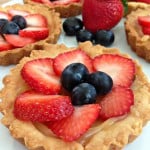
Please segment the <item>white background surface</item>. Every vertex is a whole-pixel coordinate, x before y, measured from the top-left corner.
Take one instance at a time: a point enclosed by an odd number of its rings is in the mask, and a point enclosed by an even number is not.
[[[113,30],[115,34],[115,41],[111,47],[115,47],[119,48],[122,52],[130,54],[134,59],[137,59],[143,68],[144,73],[146,74],[149,79],[150,79],[150,63],[148,63],[144,60],[140,58],[133,53],[127,43],[126,40],[123,23],[124,21],[124,19],[122,19],[122,20]],[[11,137],[7,128],[5,127],[0,123],[0,150],[27,150],[24,146]],[[143,131],[139,137],[133,142],[132,143],[127,145],[123,150],[150,150],[150,121],[143,129]],[[65,36],[64,32],[63,32],[58,42],[59,43],[64,43],[68,46],[77,46],[77,43],[74,37],[69,37]],[[0,67],[0,89],[3,87],[2,82],[3,77],[7,74],[9,73],[10,68],[14,67],[12,66],[5,67],[1,66]],[[22,0],[12,0],[12,1],[7,4],[19,3],[22,3]],[[2,118],[2,114],[0,114],[0,118]]]

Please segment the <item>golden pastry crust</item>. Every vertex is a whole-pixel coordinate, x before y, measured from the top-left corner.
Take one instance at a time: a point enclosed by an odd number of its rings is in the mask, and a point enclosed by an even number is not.
[[[6,11],[10,9],[14,9],[26,11],[30,12],[32,15],[32,13],[36,13],[44,15],[47,19],[48,23],[48,27],[50,31],[50,33],[48,37],[46,39],[35,42],[36,43],[29,44],[21,48],[16,48],[11,50],[5,51],[0,52],[0,65],[5,65],[14,64],[18,63],[21,58],[25,56],[29,56],[30,52],[31,54],[32,49],[39,49],[41,48],[37,46],[40,44],[49,43],[56,43],[58,39],[61,32],[61,20],[58,13],[57,13],[53,10],[49,10],[47,7],[35,6],[27,4],[23,5],[19,4],[15,4],[15,5],[8,6],[4,8],[2,8],[1,6],[0,11]]]
[[[0,94],[2,101],[0,104],[0,110],[4,116],[2,120],[3,124],[8,127],[13,137],[17,139],[22,141],[28,149],[41,150],[94,150],[112,150],[119,150],[123,148],[127,143],[131,141],[141,133],[142,128],[145,124],[150,118],[149,114],[150,112],[150,85],[142,71],[140,66],[136,62],[136,75],[135,80],[132,87],[134,94],[135,100],[135,104],[132,106],[131,111],[128,115],[120,117],[112,118],[104,122],[98,122],[93,125],[78,141],[70,142],[65,142],[57,137],[45,126],[39,123],[25,122],[16,119],[13,114],[13,106],[16,96],[23,92],[29,88],[21,77],[20,75],[20,71],[24,64],[28,61],[38,58],[42,58],[49,57],[53,58],[59,54],[68,51],[72,50],[77,48],[68,48],[63,45],[46,44],[42,47],[44,50],[37,51],[32,51],[30,57],[23,58],[17,66],[10,71],[12,72],[3,79],[4,87],[1,91]],[[107,53],[116,54],[120,54],[118,50],[114,48],[106,48],[99,45],[94,46],[89,42],[79,44],[78,48],[83,50],[92,57],[94,57],[97,55]]]
[[[130,0],[128,3],[128,14],[132,12],[130,11],[134,11],[138,9],[139,8],[145,8],[149,6],[150,6],[149,4],[142,2],[134,2]]]
[[[132,49],[132,50],[136,52],[136,54],[145,59],[149,62],[150,62],[150,36],[148,35],[144,35],[142,31],[140,24],[139,26],[137,19],[138,21],[138,16],[145,16],[149,15],[150,9],[150,7],[148,7],[143,9],[141,8],[140,8],[136,10],[131,12],[127,17],[125,23],[125,28],[127,39],[128,42]]]
[[[81,14],[82,4],[82,2],[74,2],[67,5],[52,5],[44,4],[32,1],[33,0],[24,0],[24,3],[35,5],[42,5],[42,6],[44,5],[50,8],[51,9],[55,9],[56,12],[60,13],[60,17],[65,18],[78,15]]]

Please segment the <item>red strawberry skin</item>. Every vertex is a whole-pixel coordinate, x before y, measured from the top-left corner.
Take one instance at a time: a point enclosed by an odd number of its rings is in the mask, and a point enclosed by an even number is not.
[[[150,0],[135,0],[138,2],[142,2],[150,4]]]
[[[37,59],[27,62],[23,67],[21,71],[21,74],[23,78],[31,88],[32,88],[38,92],[40,92],[44,94],[57,94],[59,93],[61,89],[61,85],[59,77],[56,76],[53,70],[53,60],[49,58],[40,58],[42,59]]]
[[[88,68],[89,72],[92,72],[93,71],[92,60],[84,51],[80,50],[74,50],[72,51],[63,53],[57,56],[54,60],[54,70],[56,74],[60,76],[65,67],[70,64],[73,63],[79,62],[83,64]]]
[[[93,59],[93,66],[95,70],[104,72],[111,76],[112,80],[113,80],[113,84],[114,86],[119,85],[127,87],[130,87],[133,82],[135,75],[135,64],[131,59],[123,57],[118,55],[108,54],[103,54],[98,56]]]
[[[20,15],[24,17],[25,16],[29,15],[30,13],[26,11],[14,9],[9,9],[8,12],[11,16]]]
[[[88,130],[96,120],[98,117],[100,112],[100,108],[99,104],[87,104],[89,105],[78,106],[80,107],[75,107],[75,109],[72,115],[59,121],[47,123],[46,124],[56,135],[66,141],[71,141],[69,142],[76,140]]]
[[[27,37],[32,38],[36,40],[42,40],[48,37],[49,33],[49,29],[46,27],[28,27],[24,29],[19,31],[19,35],[22,37]]]
[[[14,46],[15,47],[23,47],[27,45],[28,44],[34,43],[35,41],[36,40],[32,38],[22,37],[18,35],[12,34],[5,34],[4,36],[7,42]]]
[[[12,16],[9,14],[5,12],[1,11],[0,12],[0,19],[4,19],[11,20]]]
[[[131,89],[119,86],[118,87],[114,87],[110,93],[109,93],[101,99],[100,104],[101,107],[100,118],[101,119],[105,120],[110,118],[115,117],[121,116],[128,113],[130,111],[130,107],[134,104],[134,95]]]
[[[54,95],[45,95],[37,93],[33,91],[26,91],[18,96],[16,99],[14,107],[14,114],[16,118],[26,121],[40,122],[53,121],[60,120],[72,114],[74,109],[68,96]]]
[[[142,30],[145,35],[150,35],[150,27],[142,27]]]
[[[121,19],[123,15],[124,10],[123,7],[122,2],[119,0],[85,0],[83,4],[82,12],[83,22],[86,29],[92,32],[96,32],[98,30],[109,30],[115,26]]]

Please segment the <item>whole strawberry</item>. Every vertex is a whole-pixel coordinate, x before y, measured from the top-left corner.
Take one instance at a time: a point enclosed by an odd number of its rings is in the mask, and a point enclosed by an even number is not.
[[[101,29],[109,30],[115,26],[121,19],[123,15],[124,11],[123,5],[121,1],[122,0],[84,0],[82,14],[84,25],[86,29],[91,31],[92,32],[96,32],[98,30],[103,30]]]

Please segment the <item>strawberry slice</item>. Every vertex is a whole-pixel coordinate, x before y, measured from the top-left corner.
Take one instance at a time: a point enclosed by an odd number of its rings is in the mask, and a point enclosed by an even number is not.
[[[100,108],[99,104],[87,104],[89,105],[78,106],[80,107],[75,107],[75,109],[72,115],[59,121],[47,123],[46,124],[56,135],[66,141],[72,141],[76,140],[86,132],[92,125],[96,120],[98,117],[100,112]]]
[[[138,23],[143,27],[149,27],[150,29],[150,16],[139,16],[138,19]]]
[[[37,27],[47,27],[48,25],[47,19],[45,18],[46,17],[40,14],[31,14],[26,16],[25,17],[26,21],[28,26]]]
[[[80,2],[80,0],[60,0],[62,1],[58,0],[56,0],[52,2],[53,4],[58,5],[66,5],[71,3]]]
[[[2,36],[0,36],[0,52],[3,51],[9,50],[15,47],[13,47],[13,46],[4,40]]]
[[[13,34],[6,34],[4,35],[7,42],[16,47],[23,47],[27,45],[28,44],[34,43],[36,41],[34,39],[30,38],[23,37]]]
[[[131,86],[132,83],[134,79],[135,73],[135,64],[131,59],[123,57],[119,55],[107,54],[102,54],[104,55],[100,55],[94,58],[93,63],[94,68],[95,70],[104,72],[111,76],[112,80],[113,80],[113,84],[114,86],[119,85],[127,87]]]
[[[34,2],[43,3],[42,0],[31,0]]]
[[[24,65],[22,69],[21,74],[23,78],[29,85],[32,88],[38,92],[40,92],[46,94],[56,94],[60,92],[61,88],[60,78],[56,76],[53,70],[53,60],[49,58],[43,58],[39,59],[36,59],[28,62]]]
[[[16,117],[16,118],[27,121],[40,122],[53,121],[60,120],[71,115],[72,114],[74,109],[68,96],[54,95],[45,95],[37,93],[33,91],[28,91],[19,95],[16,99],[14,107],[14,113]]]
[[[1,11],[0,12],[0,19],[4,19],[11,20],[12,16],[11,18],[11,14],[10,16],[8,13]]]
[[[56,57],[55,56],[54,63],[54,70],[56,74],[60,76],[65,67],[70,64],[73,63],[79,62],[83,64],[88,68],[89,72],[92,72],[93,71],[92,60],[84,51],[78,50],[72,50],[74,51],[67,52],[60,54]]]
[[[29,15],[30,13],[26,11],[13,9],[9,9],[8,12],[11,16],[19,15],[24,17],[25,16]]]
[[[49,33],[49,29],[46,27],[28,27],[24,29],[19,31],[19,35],[22,37],[28,37],[32,38],[36,40],[42,40],[46,38],[47,36],[48,38]]]
[[[150,27],[142,27],[142,30],[145,35],[150,35]]]
[[[114,117],[117,117],[125,114],[129,112],[130,110],[131,105],[135,104],[134,103],[134,95],[131,89],[119,86],[118,87],[114,87],[110,93],[109,93],[101,99],[100,104],[101,107],[100,118],[104,120]]]

